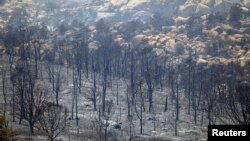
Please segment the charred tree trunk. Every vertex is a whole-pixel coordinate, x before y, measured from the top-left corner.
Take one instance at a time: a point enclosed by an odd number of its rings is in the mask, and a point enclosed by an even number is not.
[[[168,108],[168,95],[166,95],[165,101],[164,112],[167,112]]]

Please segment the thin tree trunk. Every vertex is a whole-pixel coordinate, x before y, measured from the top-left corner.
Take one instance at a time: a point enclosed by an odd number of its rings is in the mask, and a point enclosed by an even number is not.
[[[167,112],[168,108],[168,95],[166,95],[165,102],[164,112]]]
[[[15,122],[15,100],[14,102],[15,96],[15,89],[13,84],[12,87],[12,113],[13,111],[12,115],[13,113],[12,118],[13,122]]]
[[[3,108],[4,117],[6,117],[6,113],[7,103],[7,96],[5,92],[5,88],[6,76],[6,70],[3,70],[2,77],[2,90],[4,101],[4,108],[3,106],[4,110]]]
[[[190,75],[191,71],[190,73],[190,68],[189,66],[188,79],[188,115],[190,115],[191,103],[191,85],[190,87],[191,83],[191,79],[190,81],[191,78]]]
[[[179,85],[177,82],[176,96],[176,119],[178,122],[179,118]]]
[[[119,104],[119,91],[118,87],[119,89],[118,82],[118,78],[117,80],[116,87],[117,85],[116,89],[116,93],[117,91],[116,95],[117,99],[116,97],[117,103],[118,106]]]
[[[94,111],[98,110],[97,109],[96,102],[97,101],[96,94],[97,91],[96,88],[97,90],[96,85],[96,74],[95,69],[93,73],[94,73],[94,86],[93,99],[94,107]]]
[[[179,120],[175,119],[175,136],[178,136],[178,121]]]

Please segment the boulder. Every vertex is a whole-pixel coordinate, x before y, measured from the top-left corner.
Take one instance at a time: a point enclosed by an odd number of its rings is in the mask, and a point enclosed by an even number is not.
[[[174,4],[175,3],[177,5],[182,5],[188,1],[186,0],[172,0]]]
[[[206,6],[213,7],[215,4],[215,0],[201,0],[201,4],[208,5]]]
[[[164,16],[172,16],[178,9],[179,5],[171,0],[153,0],[155,1],[149,0],[130,0],[125,4],[121,5],[120,10],[121,12],[126,13],[132,10],[133,11],[143,11],[151,13],[149,14],[151,15],[157,12],[161,13]]]
[[[127,9],[139,9],[149,3],[150,3],[150,0],[130,0],[127,4],[127,6],[126,4]]]
[[[223,12],[227,13],[230,12],[231,7],[236,3],[241,3],[240,0],[216,0],[215,3],[213,10],[215,12]]]
[[[134,20],[140,20],[145,21],[149,20],[152,16],[152,13],[145,11],[139,11],[137,12],[133,15],[131,19]]]
[[[136,46],[142,43],[143,43],[143,42],[146,38],[146,36],[142,34],[140,34],[133,37],[133,44]]]
[[[244,0],[243,3],[246,7],[250,8],[250,0]]]
[[[186,4],[188,5],[180,6],[179,11],[179,16],[184,17],[189,17],[194,14],[195,14],[197,7],[195,4]]]
[[[128,3],[128,0],[110,0],[110,3],[115,6],[121,6]]]
[[[209,7],[206,5],[202,4],[198,4],[197,8],[196,9],[196,13],[200,14],[201,15],[205,15],[210,14],[211,10],[210,7]]]

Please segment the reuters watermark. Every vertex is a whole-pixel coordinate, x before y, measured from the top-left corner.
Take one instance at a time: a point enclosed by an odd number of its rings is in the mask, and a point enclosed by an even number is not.
[[[250,125],[208,125],[208,141],[213,141],[217,139],[235,139],[239,139],[239,141],[249,141],[250,139]]]

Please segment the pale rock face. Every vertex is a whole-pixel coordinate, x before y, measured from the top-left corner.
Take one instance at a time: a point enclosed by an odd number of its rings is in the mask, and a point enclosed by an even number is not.
[[[140,5],[145,4],[150,2],[150,0],[130,0],[127,5],[129,8],[134,8]]]
[[[130,19],[138,19],[142,18],[142,20],[145,20],[153,14],[157,12],[161,13],[164,16],[172,16],[178,14],[178,16],[185,17],[189,17],[194,14],[206,15],[212,12],[229,12],[231,7],[234,3],[241,3],[241,0],[199,0],[201,1],[195,0],[110,0],[108,3],[111,5],[107,7],[115,7],[122,13],[126,15],[131,15]],[[250,6],[250,0],[243,0],[243,4],[249,3]]]
[[[111,4],[113,4],[115,6],[120,6],[122,12],[123,11],[134,9],[141,8],[139,7],[145,6],[146,3],[150,3],[150,0],[111,0]]]
[[[227,1],[233,3],[241,3],[241,0],[224,0]],[[223,1],[223,0],[219,0],[222,1]]]
[[[144,21],[145,20],[149,19],[152,15],[150,12],[143,11],[139,11],[137,12],[132,16],[132,20],[136,20],[140,19]]]
[[[140,18],[141,17],[144,19],[148,19],[148,17],[152,15],[157,12],[158,12],[166,16],[172,16],[177,10],[179,6],[172,0],[129,0],[125,2],[121,2],[123,3],[125,3],[120,6],[120,11],[123,13],[127,13],[131,11],[134,11],[134,14],[131,15],[134,15],[136,12],[136,16],[133,16],[134,19],[134,17],[138,17],[138,13]],[[145,11],[146,15],[145,16],[141,15],[139,15],[143,12],[141,11]],[[140,11],[140,13],[139,13],[135,11]]]
[[[98,12],[97,15],[97,19],[107,18],[115,16],[115,13],[105,12]]]
[[[175,3],[177,5],[182,5],[188,1],[189,0],[172,0],[174,4]]]
[[[210,8],[215,6],[219,4],[224,2],[227,3],[241,3],[241,0],[201,0],[201,2],[199,3],[206,5],[210,7]],[[244,0],[243,4],[245,1],[249,1],[250,3],[250,0]]]
[[[171,39],[167,42],[167,46],[168,46],[172,48],[173,48],[176,42],[175,43],[175,39]]]
[[[22,0],[20,1],[19,2],[29,3],[33,3],[33,0]],[[15,1],[18,2],[18,0]]]
[[[188,5],[180,6],[179,11],[179,15],[183,17],[189,17],[191,15],[195,14],[197,6],[194,4],[186,4]]]
[[[196,0],[186,0],[185,4],[183,5],[193,4],[197,4],[199,2]]]
[[[207,6],[203,4],[198,4],[196,11],[196,13],[198,13],[202,15],[205,15],[210,13],[211,11],[210,7]]]
[[[143,10],[139,8],[144,8],[144,10],[151,10],[149,11],[153,10],[151,9],[153,5],[162,6],[166,4],[169,4],[174,2],[171,0],[113,0],[110,2],[114,5],[120,5],[122,10],[129,10],[133,9],[134,10],[136,9]],[[158,10],[160,10],[159,8]]]
[[[250,8],[250,0],[244,0],[243,3],[246,7]]]
[[[214,11],[217,12],[229,12],[231,7],[233,6],[233,3],[228,1],[217,0],[215,6],[214,7]]]
[[[98,11],[101,12],[105,12],[110,11],[110,10],[113,5],[109,3],[106,3],[104,4],[98,8]]]
[[[241,0],[215,0],[214,9],[215,12],[229,12],[231,7],[232,7],[233,4],[237,3],[241,3]]]
[[[129,0],[110,0],[110,3],[115,6],[121,6],[128,3]]]
[[[209,6],[210,8],[214,6],[215,4],[215,0],[202,0],[201,3],[202,4]]]
[[[139,34],[141,35],[135,35],[137,36],[133,37],[133,42],[135,46],[138,45],[143,42],[143,41],[146,37],[147,36],[143,35]]]

